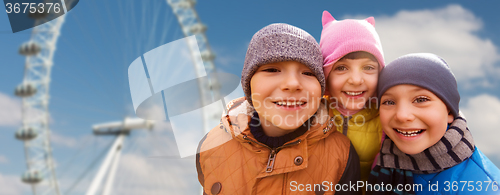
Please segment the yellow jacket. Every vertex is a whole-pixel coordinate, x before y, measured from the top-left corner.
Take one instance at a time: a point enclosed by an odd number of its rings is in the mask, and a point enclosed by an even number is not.
[[[337,130],[347,136],[351,141],[360,159],[361,177],[362,180],[367,181],[370,173],[372,164],[376,156],[380,149],[382,134],[382,130],[379,117],[379,112],[377,108],[366,108],[349,117],[344,116],[336,109],[330,109],[329,115],[335,119],[335,123]],[[344,123],[344,120],[348,120],[348,123]]]

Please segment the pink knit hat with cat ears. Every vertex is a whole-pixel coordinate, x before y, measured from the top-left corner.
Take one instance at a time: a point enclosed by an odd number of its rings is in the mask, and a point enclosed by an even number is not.
[[[333,16],[327,11],[323,11],[322,22],[323,28],[320,41],[320,49],[322,53],[324,61],[323,62],[323,68],[325,76],[325,79],[327,79],[334,63],[344,56],[352,52],[360,51],[364,51],[374,55],[380,65],[381,70],[385,65],[382,48],[379,37],[374,27],[375,25],[375,20],[372,16],[363,20],[358,20],[348,19],[340,21],[335,20]]]

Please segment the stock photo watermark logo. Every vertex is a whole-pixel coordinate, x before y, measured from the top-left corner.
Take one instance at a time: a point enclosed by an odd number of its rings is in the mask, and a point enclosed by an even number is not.
[[[225,107],[224,98],[238,87],[240,78],[233,74],[218,72],[207,75],[195,36],[188,37],[165,44],[147,52],[133,61],[128,69],[129,83],[133,106],[137,116],[146,120],[169,121],[173,131],[178,149],[181,158],[195,155],[198,144],[205,134],[205,129],[217,126]],[[204,124],[215,119],[215,124]],[[212,113],[208,117],[206,113]]]
[[[78,4],[79,0],[4,0],[5,9],[8,16],[12,31],[14,33],[35,27],[53,20],[65,14],[75,7]]]

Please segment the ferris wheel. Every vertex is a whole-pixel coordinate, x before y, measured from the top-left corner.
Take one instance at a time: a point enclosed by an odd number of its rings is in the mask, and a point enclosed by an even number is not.
[[[37,24],[42,24],[33,28],[30,40],[20,46],[19,53],[26,56],[25,71],[23,81],[15,90],[15,95],[22,98],[23,119],[22,126],[16,133],[16,138],[24,142],[24,146],[27,169],[20,179],[31,186],[33,194],[66,194],[61,189],[56,172],[56,165],[53,156],[50,137],[51,131],[49,126],[51,118],[49,111],[49,102],[50,98],[49,91],[52,75],[52,69],[56,48],[64,21],[66,20],[67,13],[49,22],[43,15],[34,16]],[[194,7],[196,0],[167,0],[162,2],[171,8],[172,13],[177,20],[178,25],[173,25],[181,28],[184,37],[194,35],[203,61],[195,61],[195,70],[204,69],[207,75],[215,71],[214,60],[215,56],[210,47],[205,34],[206,26],[202,24]],[[210,102],[209,97],[219,97],[217,78],[211,78],[200,84],[199,91],[204,102]],[[203,109],[203,128],[205,132],[209,131],[213,124],[217,124],[222,110]],[[124,137],[119,135],[111,148],[119,148],[116,143],[123,142]],[[138,49],[134,53],[140,53],[157,45],[148,42],[148,46],[144,47],[142,51]],[[109,176],[107,186],[112,186],[113,176]],[[65,0],[66,6],[73,4],[76,0]],[[124,125],[129,120],[126,116],[124,122],[114,126]],[[102,190],[104,194],[109,194],[108,188]],[[165,43],[164,35],[162,39],[158,44]],[[151,123],[144,123],[147,127],[151,128]],[[132,124],[142,124],[140,120]],[[94,189],[90,194],[94,194],[98,190]],[[129,131],[130,127],[124,128]],[[114,173],[117,164],[115,163]],[[157,7],[152,5],[148,6]]]

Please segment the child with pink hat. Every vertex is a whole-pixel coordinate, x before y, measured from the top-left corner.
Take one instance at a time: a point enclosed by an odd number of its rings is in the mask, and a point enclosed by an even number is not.
[[[321,34],[320,47],[323,57],[323,67],[327,86],[325,92],[328,102],[330,116],[334,118],[337,130],[347,136],[351,141],[359,156],[361,169],[361,180],[367,181],[372,164],[380,148],[382,133],[379,117],[378,107],[376,99],[376,92],[379,72],[385,66],[382,48],[379,37],[374,27],[375,21],[372,16],[363,20],[346,19],[341,21],[335,20],[329,12],[324,11],[322,18],[323,29]]]

